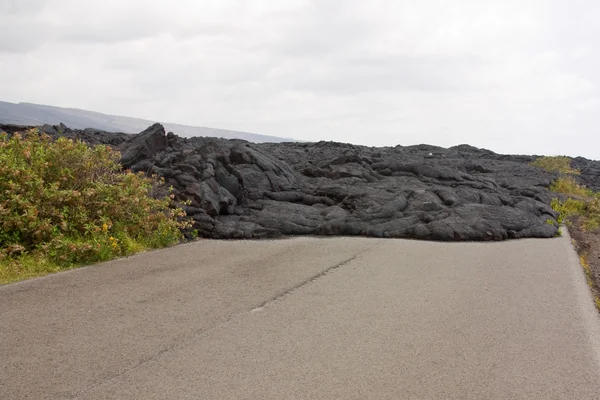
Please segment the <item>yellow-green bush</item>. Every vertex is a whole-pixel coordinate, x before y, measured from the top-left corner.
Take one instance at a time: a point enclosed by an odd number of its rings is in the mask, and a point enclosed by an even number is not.
[[[555,192],[569,195],[584,196],[592,196],[594,192],[590,190],[581,185],[579,185],[575,179],[570,176],[564,176],[557,179],[550,185],[549,189]]]
[[[541,168],[549,172],[555,172],[565,174],[579,174],[580,171],[571,167],[571,158],[564,156],[544,156],[536,159],[529,164],[536,167]]]
[[[559,224],[566,220],[568,222],[570,217],[576,216],[581,218],[581,225],[585,231],[594,231],[600,228],[600,199],[597,195],[592,197],[581,200],[570,198],[568,198],[564,201],[554,198],[551,203],[552,208],[560,213],[558,220]]]
[[[89,147],[84,143],[63,138],[53,141],[48,137],[33,130],[23,137],[17,134],[9,138],[6,134],[0,135],[0,283],[126,255],[148,248],[156,248],[173,244],[181,239],[181,229],[189,226],[189,222],[183,220],[184,212],[180,209],[170,207],[171,198],[152,198],[152,191],[160,183],[141,174],[122,172],[118,162],[119,154],[106,146]]]

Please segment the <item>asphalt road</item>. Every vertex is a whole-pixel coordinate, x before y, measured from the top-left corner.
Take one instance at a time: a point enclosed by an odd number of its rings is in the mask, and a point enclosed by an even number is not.
[[[275,241],[203,241],[46,277],[0,287],[0,399],[15,399],[405,399],[564,399],[573,400],[600,399],[600,321],[568,237],[554,239],[513,241],[498,243],[443,243],[355,238],[303,238]]]

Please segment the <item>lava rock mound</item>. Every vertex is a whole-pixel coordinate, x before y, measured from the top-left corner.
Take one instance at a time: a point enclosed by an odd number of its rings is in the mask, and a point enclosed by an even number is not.
[[[92,130],[72,130],[63,126],[45,126],[41,129],[51,135],[83,140],[90,144],[108,144],[121,151],[124,168],[161,176],[174,187],[177,201],[189,200],[191,205],[181,205],[193,220],[200,236],[212,238],[242,239],[273,237],[288,235],[357,235],[386,238],[412,238],[449,241],[468,240],[498,240],[529,237],[548,238],[557,234],[556,212],[549,206],[552,196],[547,188],[556,176],[528,165],[535,157],[503,155],[466,145],[444,148],[426,145],[377,148],[330,142],[306,143],[250,143],[245,141],[203,137],[183,138],[166,132],[160,124],[155,124],[136,136]],[[576,159],[593,173],[599,167],[589,160]],[[15,131],[14,127],[0,126],[6,132]],[[597,183],[597,176],[589,176],[589,182]]]

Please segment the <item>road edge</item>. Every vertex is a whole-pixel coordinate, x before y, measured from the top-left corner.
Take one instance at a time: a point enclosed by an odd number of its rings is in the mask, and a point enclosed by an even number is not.
[[[583,324],[585,325],[586,335],[592,346],[593,358],[596,364],[596,367],[600,373],[600,316],[594,302],[594,298],[589,286],[588,286],[583,268],[579,261],[579,256],[573,244],[573,240],[567,227],[562,225],[562,237],[558,240],[563,240],[566,248],[571,279],[576,295],[580,317],[583,319]]]

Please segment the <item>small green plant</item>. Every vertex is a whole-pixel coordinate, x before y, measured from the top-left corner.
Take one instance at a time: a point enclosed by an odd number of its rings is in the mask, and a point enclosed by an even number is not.
[[[84,143],[62,138],[54,141],[36,131],[32,131],[23,136],[16,134],[9,138],[6,134],[0,135],[0,283],[7,282],[131,254],[150,248],[165,247],[182,239],[181,229],[191,227],[182,209],[171,207],[173,195],[160,199],[152,198],[151,193],[164,182],[122,170],[118,162],[120,155],[106,146],[89,147]]]
[[[556,232],[555,236],[557,237],[561,237],[562,235],[562,231],[560,227],[559,227]]]
[[[568,157],[564,156],[545,156],[543,157],[539,157],[529,164],[531,165],[543,169],[549,172],[553,172],[565,174],[580,174],[580,171],[571,167],[571,163],[572,159]]]

